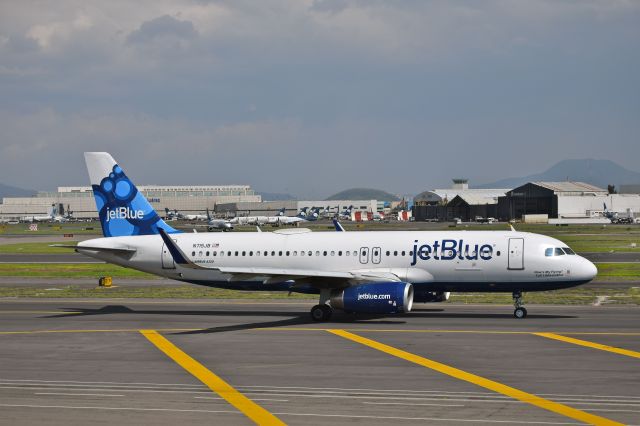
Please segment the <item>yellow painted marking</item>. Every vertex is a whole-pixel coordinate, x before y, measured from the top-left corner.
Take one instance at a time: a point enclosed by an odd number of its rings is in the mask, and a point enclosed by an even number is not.
[[[164,337],[154,330],[139,330],[143,335],[161,351],[183,368],[240,411],[257,424],[262,425],[284,425],[286,424],[256,403],[246,397],[222,379],[209,370],[204,366],[177,347]]]
[[[450,376],[479,386],[515,399],[553,412],[588,424],[599,425],[622,425],[620,423],[558,403],[540,397],[482,377],[396,348],[384,344],[340,329],[333,329],[328,332],[391,355]]]
[[[597,349],[636,358],[640,358],[640,352],[633,351],[610,346],[592,342],[573,338],[553,333],[543,332],[537,333],[532,333],[538,336],[561,341],[573,344]]]

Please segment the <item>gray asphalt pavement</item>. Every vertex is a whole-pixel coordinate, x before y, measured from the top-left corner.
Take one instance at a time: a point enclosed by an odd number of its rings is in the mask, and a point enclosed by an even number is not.
[[[418,309],[406,316],[354,316],[337,314],[331,323],[319,324],[308,321],[309,302],[291,301],[266,302],[239,300],[216,301],[114,300],[0,300],[0,407],[4,424],[195,424],[251,424],[248,418],[163,353],[137,330],[156,329],[171,343],[287,424],[475,424],[580,424],[565,413],[550,411],[479,386],[477,380],[456,378],[453,370],[438,371],[326,331],[338,328],[406,352],[581,410],[626,424],[640,424],[640,388],[638,384],[638,358],[530,333],[545,332],[640,352],[639,307],[528,306],[530,314],[525,320],[514,320],[509,306],[445,305]]]

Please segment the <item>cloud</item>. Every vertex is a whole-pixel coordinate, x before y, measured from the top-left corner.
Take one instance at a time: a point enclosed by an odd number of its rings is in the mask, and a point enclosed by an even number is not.
[[[198,33],[195,28],[192,22],[188,21],[182,21],[168,15],[164,15],[142,23],[139,28],[132,32],[127,36],[126,41],[131,44],[151,42],[161,39],[172,38],[184,40],[191,40],[197,37]]]

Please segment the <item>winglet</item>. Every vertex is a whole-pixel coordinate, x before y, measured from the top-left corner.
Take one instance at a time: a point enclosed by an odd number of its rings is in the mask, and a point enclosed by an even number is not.
[[[337,219],[333,219],[333,223],[335,228],[337,232],[345,232],[345,230],[344,228]]]

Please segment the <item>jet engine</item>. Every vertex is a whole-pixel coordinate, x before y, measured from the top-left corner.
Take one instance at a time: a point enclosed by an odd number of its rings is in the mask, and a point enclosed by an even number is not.
[[[403,282],[383,282],[358,285],[339,290],[335,290],[332,294],[330,300],[331,306],[335,309],[343,310],[347,312],[362,313],[376,313],[385,314],[406,313],[411,311],[413,300],[413,288],[412,284]]]

